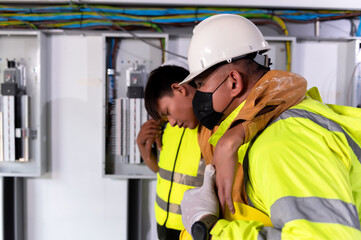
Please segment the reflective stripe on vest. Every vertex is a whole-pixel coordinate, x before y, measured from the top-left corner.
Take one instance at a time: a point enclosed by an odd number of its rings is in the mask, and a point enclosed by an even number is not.
[[[179,204],[169,203],[169,212],[175,213],[176,214],[180,214],[181,216],[181,208]],[[165,211],[167,211],[168,203],[160,198],[157,194],[156,197],[156,202],[160,208],[164,210]]]
[[[298,219],[302,219],[314,222],[339,224],[355,228],[360,230],[360,223],[357,209],[355,205],[336,199],[329,199],[314,197],[298,197],[289,196],[278,199],[271,207],[271,219],[272,223],[277,229],[266,227],[259,231],[258,239],[281,239],[281,230],[286,223]],[[325,117],[309,111],[301,109],[287,109],[270,124],[271,125],[280,120],[295,117],[307,119],[324,128],[330,131],[343,133],[350,147],[360,162],[361,162],[361,148],[346,132],[339,124]],[[252,144],[258,136],[258,134],[250,144],[248,148],[243,162],[244,166],[245,182],[249,181],[248,172],[248,154]],[[250,200],[248,197],[249,205],[253,205]]]
[[[298,219],[304,219],[313,222],[332,223],[344,225],[358,229],[361,229],[356,206],[338,199],[327,199],[316,197],[297,197],[289,196],[278,199],[271,207],[271,218],[273,225],[277,228],[282,228],[288,222]]]
[[[339,124],[323,116],[301,109],[289,109],[285,111],[279,116],[270,124],[272,124],[282,119],[286,119],[290,117],[297,117],[304,118],[308,119],[322,127],[330,131],[336,132],[340,132],[344,134],[346,138],[349,145],[360,162],[361,162],[361,148],[357,144],[345,131]]]
[[[275,240],[281,239],[281,230],[286,223],[294,220],[301,219],[313,222],[339,224],[355,228],[360,230],[360,223],[358,217],[358,213],[356,208],[353,204],[347,203],[337,199],[326,199],[315,197],[285,197],[277,200],[271,207],[271,220],[275,228],[269,227],[265,227],[259,231],[257,240]]]
[[[205,167],[205,161],[202,159],[199,163],[198,171],[197,176],[192,176],[185,174],[174,172],[173,177],[173,182],[177,183],[194,187],[198,187],[202,185],[203,183],[203,174]],[[172,177],[172,172],[161,168],[159,170],[159,176],[164,179],[167,180],[171,181]]]
[[[281,231],[272,227],[263,227],[262,230],[261,228],[257,237],[257,240],[281,240]]]

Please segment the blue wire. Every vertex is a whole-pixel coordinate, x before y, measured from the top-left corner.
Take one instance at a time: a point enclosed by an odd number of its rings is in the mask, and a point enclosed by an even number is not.
[[[186,23],[200,21],[208,17],[199,15],[195,17],[191,15],[204,14],[231,13],[238,14],[275,14],[284,19],[290,19],[301,21],[313,20],[317,18],[340,16],[341,14],[336,13],[320,14],[310,12],[306,12],[294,10],[285,10],[272,12],[268,10],[256,9],[241,11],[243,10],[201,9],[179,9],[175,8],[163,9],[125,9],[127,8],[119,9],[111,9],[99,7],[94,7],[94,9],[100,12],[109,13],[105,16],[109,19],[114,20],[132,22],[137,22],[150,21],[145,17],[142,19],[135,19],[131,17],[114,15],[118,13],[136,16],[150,16],[185,15],[190,15],[190,17],[185,16],[181,18],[161,19],[151,19],[149,20],[155,23]],[[68,6],[60,7],[22,8],[0,7],[0,11],[26,12],[37,13],[35,12],[52,14],[48,11],[58,11],[64,13],[74,13],[70,15],[28,16],[27,15],[21,16],[9,16],[6,20],[12,19],[22,21],[26,21],[30,22],[35,21],[47,21],[68,20],[84,18],[85,19],[103,19],[101,15],[87,14],[93,11],[92,9],[85,7],[81,7],[73,8]],[[112,25],[106,23],[88,23],[83,25],[87,26]],[[82,27],[78,24],[73,24],[62,27],[65,28],[75,28]]]
[[[357,37],[361,37],[361,17],[360,15],[359,20],[360,21],[356,34]]]
[[[31,16],[9,16],[8,19],[14,19],[22,21],[39,21],[64,20],[81,19],[79,18],[88,19],[103,19],[103,17],[99,15],[81,14],[70,14],[72,15],[67,15]],[[297,15],[279,14],[278,12],[277,16],[287,19],[299,20],[301,21],[306,20],[304,21],[325,17],[331,17],[338,16],[341,14],[332,13],[334,14],[322,14],[306,13],[302,13],[302,15]],[[186,16],[182,18],[160,19],[151,19],[152,22],[157,23],[184,23],[198,21],[207,17],[198,16],[197,18],[193,17],[188,17]],[[131,22],[142,22],[147,20],[145,19],[136,19],[131,17],[114,15],[106,15],[108,19],[115,20]],[[253,14],[261,13],[266,14],[271,14],[267,11],[225,11],[222,13]],[[208,13],[211,14],[211,11]]]
[[[18,8],[4,7],[0,7],[1,11],[5,11],[18,12],[26,12],[30,10],[27,8]]]
[[[109,68],[112,68],[112,54],[114,47],[115,43],[115,39],[113,38],[112,37],[110,50],[109,59]]]
[[[339,14],[319,14],[305,13],[307,14],[299,15],[277,15],[277,16],[282,18],[285,19],[302,20],[301,21],[311,20],[324,17],[330,17],[339,16]]]

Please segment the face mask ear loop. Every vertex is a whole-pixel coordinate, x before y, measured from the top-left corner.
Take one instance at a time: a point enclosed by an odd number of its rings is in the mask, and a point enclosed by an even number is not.
[[[212,93],[213,95],[215,91],[228,79],[229,75],[227,75],[227,76],[221,83]],[[232,102],[233,102],[234,98],[232,98],[232,99],[228,105],[226,107],[221,113],[223,114],[224,111],[229,107]]]
[[[220,85],[212,92],[212,94],[216,91],[217,91],[220,86],[228,79],[229,75],[227,75],[227,77],[220,83],[222,84],[218,84]]]

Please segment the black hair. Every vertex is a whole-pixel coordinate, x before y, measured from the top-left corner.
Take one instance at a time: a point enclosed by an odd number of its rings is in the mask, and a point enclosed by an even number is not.
[[[150,73],[147,84],[146,84],[144,97],[145,103],[145,107],[149,115],[154,119],[160,119],[161,117],[158,112],[158,100],[165,96],[173,96],[173,92],[171,86],[174,83],[179,83],[185,79],[189,75],[189,71],[181,67],[173,65],[164,65],[166,66],[161,66],[155,69]],[[195,87],[194,83],[190,83],[191,87]]]

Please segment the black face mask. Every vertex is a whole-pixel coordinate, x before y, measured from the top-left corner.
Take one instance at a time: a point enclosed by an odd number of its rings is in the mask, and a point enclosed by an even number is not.
[[[204,126],[210,130],[211,130],[219,123],[223,116],[223,112],[226,110],[233,100],[233,98],[231,101],[227,106],[222,112],[216,112],[213,108],[213,101],[212,96],[224,82],[228,79],[228,74],[227,76],[218,86],[213,92],[202,92],[197,90],[193,98],[192,103],[194,113],[199,122]]]

